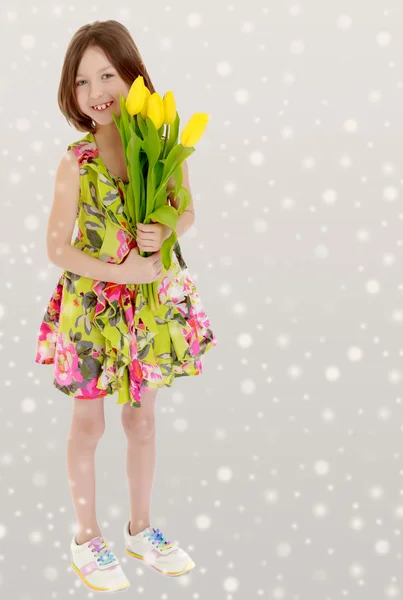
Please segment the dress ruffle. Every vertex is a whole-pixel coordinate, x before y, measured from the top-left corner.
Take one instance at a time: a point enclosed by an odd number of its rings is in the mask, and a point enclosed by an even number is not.
[[[133,406],[141,406],[141,391],[146,388],[169,387],[173,384],[175,377],[186,375],[199,375],[202,371],[201,355],[210,348],[216,345],[217,341],[210,328],[207,316],[204,311],[198,311],[198,297],[193,284],[186,271],[177,271],[170,269],[165,275],[158,287],[158,295],[161,303],[157,313],[153,314],[143,296],[140,287],[133,284],[115,284],[96,281],[92,288],[97,297],[97,302],[93,322],[105,338],[105,360],[97,388],[105,391],[110,384],[114,390],[118,390],[118,404],[129,402]],[[169,288],[181,290],[181,295],[171,297],[167,295]]]

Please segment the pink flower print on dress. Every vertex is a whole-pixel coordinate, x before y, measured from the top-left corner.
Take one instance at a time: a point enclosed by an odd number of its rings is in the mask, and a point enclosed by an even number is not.
[[[67,345],[64,345],[64,337],[63,333],[59,333],[57,337],[57,344],[55,356],[55,362],[57,362],[57,366],[55,370],[55,377],[58,383],[63,386],[67,386],[74,382],[83,382],[83,377],[78,367],[78,355],[75,349],[75,345],[69,342]]]
[[[81,391],[80,398],[85,399],[93,399],[98,397],[104,393],[97,387],[96,386],[97,382],[95,378],[84,388],[81,388]]]
[[[88,144],[85,140],[84,142],[73,147],[73,149],[77,156],[80,167],[87,162],[91,163],[93,160],[98,158],[99,154],[98,149],[94,145]],[[84,150],[80,149],[85,145],[86,146]]]
[[[120,244],[117,250],[117,258],[121,259],[133,248],[137,246],[133,238],[129,233],[122,229],[117,232],[117,238]]]

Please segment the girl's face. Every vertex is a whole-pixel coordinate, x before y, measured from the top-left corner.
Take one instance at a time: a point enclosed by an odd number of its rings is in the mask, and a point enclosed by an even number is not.
[[[81,111],[95,121],[97,125],[103,126],[113,123],[112,111],[118,116],[120,116],[120,94],[127,97],[130,87],[120,76],[108,59],[102,49],[95,47],[88,47],[84,53],[78,68],[75,83],[76,99]],[[97,110],[94,106],[101,105],[112,101],[112,104],[104,110]]]

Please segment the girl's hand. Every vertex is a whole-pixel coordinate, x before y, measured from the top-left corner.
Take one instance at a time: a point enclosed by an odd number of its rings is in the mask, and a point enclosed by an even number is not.
[[[171,228],[162,224],[153,222],[149,224],[136,223],[137,233],[136,241],[137,245],[141,251],[152,252],[156,252],[161,249],[163,243],[171,234]]]

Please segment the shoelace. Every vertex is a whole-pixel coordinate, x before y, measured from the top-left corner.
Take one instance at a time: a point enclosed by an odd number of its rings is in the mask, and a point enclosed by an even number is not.
[[[153,545],[156,545],[158,549],[166,550],[171,548],[175,545],[168,541],[167,541],[165,537],[159,529],[153,530],[154,531],[149,531],[145,533],[145,537],[151,541]]]
[[[104,538],[96,538],[101,542],[95,542],[95,541],[90,544],[92,546],[92,550],[97,558],[97,562],[104,566],[111,563],[116,561],[116,559],[109,548],[108,541]]]

